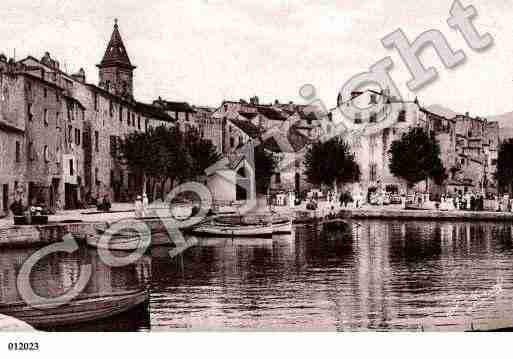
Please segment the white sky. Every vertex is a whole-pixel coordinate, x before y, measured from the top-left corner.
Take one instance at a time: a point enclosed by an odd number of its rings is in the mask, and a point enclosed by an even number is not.
[[[476,53],[469,49],[460,35],[448,27],[446,21],[453,0],[296,0],[259,1],[255,0],[107,0],[3,0],[0,9],[0,50],[11,56],[15,47],[18,59],[29,54],[40,58],[47,50],[71,72],[83,66],[90,82],[97,83],[97,64],[103,55],[112,31],[114,18],[119,18],[120,30],[132,61],[137,67],[135,81],[136,98],[143,101],[150,101],[159,96],[176,101],[188,101],[194,104],[217,106],[224,99],[248,98],[257,94],[264,102],[298,100],[298,90],[305,83],[313,84],[328,107],[334,106],[339,88],[348,79],[386,56],[392,56],[396,66],[391,74],[407,99],[416,96],[407,92],[405,85],[410,76],[395,51],[385,50],[379,39],[401,27],[411,40],[424,31],[437,28],[446,35],[454,49],[461,49],[467,54],[467,63],[453,70],[446,70],[430,48],[425,53],[426,65],[434,64],[439,69],[440,79],[417,93],[423,105],[439,103],[461,112],[469,111],[475,115],[490,115],[513,111],[513,0],[462,0],[463,5],[474,5],[480,15],[475,22],[479,32],[490,32],[496,41],[494,47],[483,53]]]

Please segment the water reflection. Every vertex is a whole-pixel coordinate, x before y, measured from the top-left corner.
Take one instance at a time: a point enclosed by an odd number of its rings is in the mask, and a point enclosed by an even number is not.
[[[36,294],[43,297],[54,298],[62,295],[71,289],[78,280],[82,265],[92,265],[92,275],[85,290],[75,299],[79,300],[95,298],[103,298],[132,291],[140,291],[149,286],[151,265],[151,258],[147,255],[135,263],[125,267],[114,268],[104,264],[96,250],[83,247],[71,254],[61,252],[51,254],[38,261],[30,274],[30,284]],[[3,314],[14,315],[8,311],[23,310],[24,315],[30,313],[28,306],[19,307],[23,304],[17,288],[17,275],[25,262],[38,249],[11,249],[0,252],[0,304]],[[116,317],[85,324],[77,324],[65,327],[56,327],[44,325],[42,329],[49,330],[70,331],[74,330],[85,331],[124,331],[149,330],[149,313],[147,308],[142,307]]]
[[[153,330],[193,329],[198,330],[247,329],[318,330],[452,330],[468,330],[472,324],[475,328],[484,329],[513,325],[513,260],[512,227],[506,224],[478,223],[365,221],[354,225],[350,235],[322,233],[308,226],[298,227],[294,237],[286,236],[265,240],[242,240],[208,239],[173,260],[154,249],[152,265],[151,319]]]

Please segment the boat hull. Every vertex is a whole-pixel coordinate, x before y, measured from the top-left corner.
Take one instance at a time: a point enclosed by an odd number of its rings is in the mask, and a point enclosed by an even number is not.
[[[96,234],[88,235],[86,240],[88,245],[94,248],[121,251],[133,251],[142,248],[146,248],[150,246],[151,242],[151,237],[150,233],[142,235],[126,233],[109,234],[98,229]]]
[[[292,233],[293,229],[293,225],[292,221],[285,221],[287,222],[273,223],[273,234],[288,234]]]
[[[0,310],[3,314],[11,316],[37,328],[52,327],[70,325],[83,322],[94,321],[118,315],[141,305],[149,300],[149,294],[147,290],[138,290],[119,293],[106,296],[99,296],[75,300],[65,305],[55,308],[44,308],[38,309],[21,302],[17,303],[5,304],[0,305]]]
[[[207,224],[196,227],[192,231],[192,233],[201,236],[229,237],[272,237],[273,233],[273,229],[272,225],[260,226],[250,226],[246,225],[242,226],[229,226],[213,224]]]

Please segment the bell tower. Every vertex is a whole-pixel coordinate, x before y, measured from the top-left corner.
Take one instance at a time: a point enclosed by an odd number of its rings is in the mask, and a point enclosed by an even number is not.
[[[122,39],[119,31],[118,20],[115,19],[114,29],[101,63],[97,66],[99,69],[99,86],[116,95],[131,99],[133,98],[133,73],[136,67],[132,65]]]

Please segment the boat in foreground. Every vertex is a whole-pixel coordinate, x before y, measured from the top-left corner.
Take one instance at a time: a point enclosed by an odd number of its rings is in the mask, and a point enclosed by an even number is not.
[[[145,289],[143,290],[138,290],[94,296],[73,300],[65,305],[54,308],[48,307],[45,308],[43,303],[30,306],[23,302],[0,304],[0,312],[6,315],[16,318],[37,328],[52,327],[70,325],[83,322],[94,321],[114,316],[130,310],[148,301],[149,297],[149,292]]]

